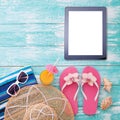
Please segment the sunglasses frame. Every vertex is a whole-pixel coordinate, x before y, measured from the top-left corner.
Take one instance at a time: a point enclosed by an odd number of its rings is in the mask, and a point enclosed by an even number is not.
[[[26,83],[28,79],[28,77],[29,77],[27,73],[22,70],[21,70],[16,77],[16,81],[9,86],[7,90],[7,94],[9,94],[11,96],[16,96],[19,92],[20,88],[19,83],[22,84]],[[10,87],[14,85],[15,83],[17,85],[19,89],[14,95],[9,92],[9,89],[12,88]],[[27,76],[26,80],[24,82],[20,82],[18,79],[19,76],[23,71]]]

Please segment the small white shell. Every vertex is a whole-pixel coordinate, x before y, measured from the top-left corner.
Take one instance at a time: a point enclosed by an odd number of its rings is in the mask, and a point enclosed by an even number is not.
[[[101,105],[101,109],[104,110],[105,110],[112,105],[112,98],[110,97],[106,97],[106,98],[102,100]]]
[[[111,90],[112,84],[113,83],[108,80],[109,79],[104,78],[103,83],[104,81],[104,87],[103,87],[106,91],[110,92]]]

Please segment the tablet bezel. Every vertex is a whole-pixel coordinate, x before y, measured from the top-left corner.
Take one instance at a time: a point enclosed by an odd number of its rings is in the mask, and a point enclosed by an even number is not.
[[[64,58],[67,60],[77,60],[81,59],[85,60],[89,59],[87,60],[92,59],[106,59],[107,54],[106,51],[106,7],[66,7],[65,10],[65,18],[64,33]],[[69,40],[68,38],[69,34],[68,32],[69,28],[69,24],[68,26],[69,22],[69,11],[102,11],[103,15],[102,13],[102,22],[103,20],[102,26],[103,30],[102,31],[103,36],[102,37],[103,42],[101,43],[103,43],[102,46],[102,55],[69,55],[68,52],[68,46]]]

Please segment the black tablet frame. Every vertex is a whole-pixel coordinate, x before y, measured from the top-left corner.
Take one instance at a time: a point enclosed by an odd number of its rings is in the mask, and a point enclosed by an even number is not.
[[[106,7],[66,7],[65,10],[65,18],[64,33],[64,58],[67,60],[80,60],[78,59],[82,60],[86,60],[93,59],[91,60],[98,59],[106,59],[107,54],[106,49],[107,45],[106,47],[106,40],[107,42],[106,37],[107,36],[106,29],[107,24],[106,22],[107,18],[105,17],[107,16],[106,13]],[[102,44],[103,49],[102,52],[104,53],[101,55],[69,55],[68,52],[68,46],[69,40],[68,35],[69,37],[68,29],[69,31],[69,24],[68,26],[69,22],[69,11],[102,11],[103,15],[102,13],[103,25],[102,23],[103,27],[102,25],[103,30],[102,32],[103,34],[102,39],[103,37],[102,41],[103,39],[103,46]]]

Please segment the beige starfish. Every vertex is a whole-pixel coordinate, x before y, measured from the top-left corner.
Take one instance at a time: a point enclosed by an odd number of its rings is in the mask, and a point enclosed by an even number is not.
[[[106,91],[110,92],[111,91],[112,83],[113,82],[111,82],[106,78],[103,79],[104,85],[104,87],[103,87]]]

